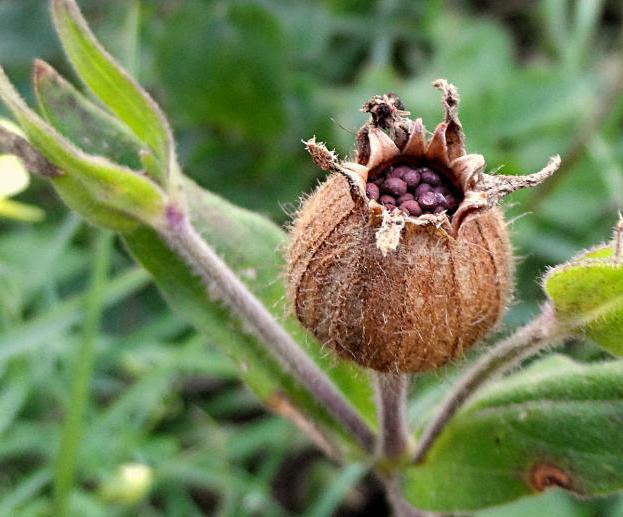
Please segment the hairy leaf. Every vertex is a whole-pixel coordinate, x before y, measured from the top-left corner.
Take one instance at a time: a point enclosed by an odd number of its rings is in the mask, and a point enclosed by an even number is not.
[[[194,223],[206,238],[266,304],[328,372],[357,407],[362,409],[370,423],[374,424],[374,412],[368,376],[353,366],[324,355],[316,342],[302,331],[293,318],[286,318],[283,283],[279,280],[282,267],[280,252],[285,236],[281,230],[264,218],[239,209],[187,182],[185,190],[191,207]],[[227,311],[219,306],[216,300],[210,300],[198,279],[191,274],[183,263],[173,255],[155,232],[134,226],[129,228],[118,228],[126,237],[129,248],[146,268],[150,270],[174,307],[184,306],[182,314],[228,352],[241,368],[246,381],[265,402],[276,405],[279,401],[271,398],[277,394],[280,384],[291,386],[283,390],[296,403],[302,402],[303,407],[313,407],[314,404],[272,358],[267,355],[255,340],[244,336],[241,327],[233,328]],[[114,145],[116,141],[97,140],[97,132],[105,131],[102,137],[115,139],[119,136],[105,114],[49,69],[43,69],[40,64],[41,74],[49,83],[39,82],[38,93],[48,115],[69,138],[75,141],[85,138],[101,152]],[[247,363],[259,360],[260,367],[252,367]],[[88,121],[92,121],[100,129],[92,130]],[[71,178],[63,177],[60,182],[70,182]],[[188,304],[192,297],[194,306]],[[106,215],[98,214],[100,220]],[[124,146],[120,148],[132,152]],[[248,356],[255,358],[249,362]]]
[[[116,229],[115,212],[123,214],[119,222],[121,226],[131,224],[132,219],[137,219],[147,224],[157,225],[164,211],[164,194],[152,181],[127,168],[112,162],[106,158],[87,154],[76,147],[41,119],[28,107],[0,68],[0,97],[11,111],[18,121],[31,142],[47,159],[67,174],[53,180],[60,190],[68,193],[67,200],[76,200],[75,208],[88,218],[105,226],[108,221],[98,222],[96,217],[100,211],[111,211],[112,227]],[[96,201],[96,210],[91,211],[89,205],[92,201]]]
[[[129,132],[127,128],[116,119],[84,96],[49,65],[43,61],[37,60],[34,67],[34,87],[42,114],[55,129],[86,152],[105,157],[136,170],[142,166],[139,156],[141,142]]]
[[[52,12],[56,28],[67,55],[82,80],[103,103],[128,126],[131,130],[156,156],[160,166],[159,177],[153,178],[166,185],[170,177],[178,173],[179,169],[176,160],[172,135],[168,122],[158,106],[142,87],[125,71],[99,43],[89,28],[74,0],[51,0]]]
[[[544,288],[555,308],[558,318],[576,328],[614,355],[623,355],[623,264],[613,256],[613,246],[602,246],[588,252],[566,264],[557,267],[550,271],[544,281]]]
[[[437,511],[466,511],[504,503],[523,496],[539,493],[550,487],[558,486],[584,496],[606,495],[623,489],[623,361],[581,365],[561,356],[554,356],[538,363],[528,370],[493,383],[451,421],[422,464],[409,467],[405,474],[404,487],[406,496],[417,507]]]

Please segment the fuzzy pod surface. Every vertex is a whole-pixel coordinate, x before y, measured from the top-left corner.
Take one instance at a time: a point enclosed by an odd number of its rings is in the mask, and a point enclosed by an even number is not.
[[[505,195],[517,189],[538,184],[555,171],[560,159],[554,156],[542,171],[526,176],[487,175],[482,155],[466,154],[462,127],[458,117],[458,94],[454,86],[441,79],[433,84],[441,90],[445,116],[429,140],[421,119],[410,120],[400,100],[393,94],[372,97],[362,108],[372,116],[357,134],[357,154],[354,161],[342,161],[314,138],[305,143],[316,164],[331,174],[303,203],[292,226],[286,273],[289,299],[301,323],[340,356],[379,371],[417,372],[443,366],[485,336],[500,321],[512,287],[513,263],[507,228],[497,202]]]

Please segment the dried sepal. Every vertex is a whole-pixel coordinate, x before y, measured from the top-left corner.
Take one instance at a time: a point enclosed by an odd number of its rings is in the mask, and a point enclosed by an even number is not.
[[[435,130],[433,136],[429,142],[426,150],[424,156],[425,159],[432,162],[438,162],[447,167],[450,165],[449,160],[446,137],[447,124],[445,122],[439,124]]]
[[[389,136],[379,128],[372,127],[369,131],[368,136],[370,148],[370,155],[367,163],[366,164],[368,171],[387,163],[391,162],[400,152],[397,146]]]
[[[447,150],[449,159],[453,160],[466,154],[465,142],[462,125],[458,117],[460,97],[455,86],[449,83],[444,79],[437,79],[432,85],[442,91],[442,103],[445,113],[446,132]]]
[[[410,124],[410,132],[408,140],[403,150],[404,153],[408,155],[422,155],[425,153],[427,144],[426,139],[426,130],[421,118],[418,118]]]
[[[536,187],[542,183],[558,170],[561,163],[561,159],[559,155],[553,155],[548,161],[545,167],[538,172],[526,175],[495,175],[483,174],[475,186],[475,189],[486,193],[487,197],[488,205],[492,206],[500,201],[504,197],[520,189]]]
[[[362,199],[365,197],[365,178],[367,175],[367,170],[363,167],[356,163],[340,161],[335,151],[330,151],[323,142],[317,142],[315,136],[310,139],[303,142],[314,163],[321,169],[327,172],[338,173],[344,175],[347,179],[355,196]]]

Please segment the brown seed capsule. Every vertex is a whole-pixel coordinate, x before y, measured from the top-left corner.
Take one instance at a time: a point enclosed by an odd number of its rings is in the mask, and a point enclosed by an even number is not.
[[[501,317],[511,288],[513,262],[505,223],[496,204],[505,195],[517,189],[538,184],[556,170],[560,159],[552,159],[546,169],[529,176],[491,176],[484,173],[485,163],[481,155],[466,155],[462,129],[458,116],[458,95],[453,85],[441,80],[434,84],[443,91],[445,118],[429,140],[421,119],[410,120],[395,96],[374,96],[363,108],[372,114],[371,120],[357,133],[357,162],[342,162],[322,144],[312,139],[306,144],[315,163],[332,174],[303,204],[293,225],[287,260],[288,295],[298,318],[319,340],[343,357],[377,370],[411,372],[438,367],[458,356],[489,332]],[[430,183],[428,189],[441,213],[422,213],[401,204],[401,210],[394,210],[396,198],[385,193],[377,202],[366,195],[366,181],[371,177],[385,177],[384,188],[392,171],[405,166],[418,171],[425,167],[438,177],[432,180],[449,191],[442,208]],[[409,191],[416,196],[421,185]]]

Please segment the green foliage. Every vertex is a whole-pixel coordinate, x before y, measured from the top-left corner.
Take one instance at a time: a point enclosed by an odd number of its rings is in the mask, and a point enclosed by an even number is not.
[[[201,121],[229,128],[248,136],[254,135],[270,142],[286,121],[285,88],[283,80],[287,72],[287,42],[280,24],[266,7],[254,2],[205,5],[201,0],[192,0],[177,9],[167,23],[167,32],[171,35],[163,40],[158,50],[161,61],[163,80],[175,86],[171,98],[171,108],[187,117],[190,123]],[[190,40],[204,51],[190,53],[186,50]]]
[[[171,132],[166,119],[149,95],[122,69],[115,62],[98,43],[74,2],[69,0],[54,0],[51,4],[56,28],[67,55],[80,77],[91,90],[119,119],[125,123],[156,157],[159,163],[159,174],[155,179],[166,186],[170,176],[177,167]]]
[[[46,63],[39,60],[35,66],[34,85],[40,110],[46,120],[64,136],[75,143],[78,147],[88,153],[107,157],[134,170],[140,169],[141,165],[139,158],[141,143],[116,119],[83,95]]]
[[[618,257],[614,256],[614,249],[612,245],[601,247],[583,254],[579,257],[550,271],[544,280],[544,289],[554,305],[558,318],[565,323],[593,340],[609,352],[619,356],[623,354],[623,340],[621,339],[623,327],[623,267]]]
[[[75,483],[77,456],[80,447],[84,426],[84,419],[89,403],[89,391],[95,359],[95,346],[101,323],[103,308],[104,287],[106,283],[109,269],[113,235],[109,233],[101,233],[96,244],[93,248],[94,258],[90,284],[85,301],[85,311],[82,332],[82,339],[77,351],[75,364],[73,366],[73,377],[67,415],[62,428],[54,482],[54,514],[65,515],[69,512],[71,494]]]
[[[623,464],[618,445],[623,441],[621,406],[623,402],[623,362],[618,361],[591,365],[581,365],[563,357],[555,356],[539,362],[531,368],[490,385],[456,416],[435,445],[422,465],[409,468],[406,475],[405,490],[408,498],[421,508],[438,511],[466,511],[499,504],[541,491],[550,486],[561,486],[584,496],[604,495],[619,490],[623,482]]]
[[[53,180],[62,196],[69,200],[77,200],[75,209],[93,222],[118,229],[131,225],[129,220],[135,218],[147,224],[157,224],[164,210],[164,199],[161,191],[155,184],[125,167],[114,163],[103,157],[86,154],[60,135],[25,104],[2,70],[0,68],[0,97],[11,111],[32,143],[53,163],[68,175],[59,177]],[[97,217],[101,210],[106,213],[106,219],[100,222]],[[91,213],[89,206],[94,202],[98,208]],[[123,214],[115,218],[116,213]]]

